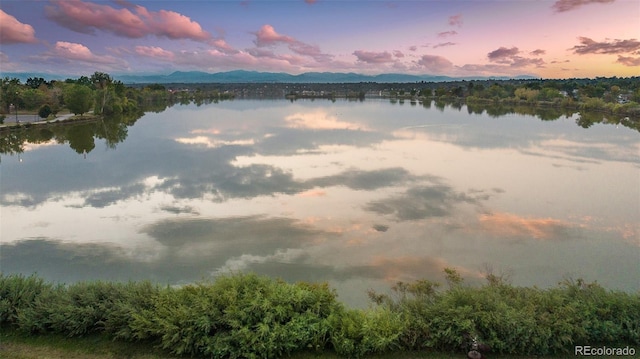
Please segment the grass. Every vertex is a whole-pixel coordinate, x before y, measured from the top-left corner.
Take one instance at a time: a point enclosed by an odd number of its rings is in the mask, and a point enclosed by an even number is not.
[[[139,359],[162,359],[177,358],[165,354],[148,343],[131,343],[111,340],[103,335],[94,335],[71,338],[57,334],[32,336],[23,335],[3,328],[0,332],[0,358],[13,359],[77,359],[81,358],[98,359],[124,358]]]
[[[0,332],[0,358],[5,359],[118,359],[122,358],[133,359],[177,359],[192,358],[188,356],[172,356],[156,348],[153,344],[144,342],[132,343],[112,340],[103,335],[93,335],[71,338],[65,336],[52,334],[46,335],[29,336],[3,328]],[[428,351],[420,352],[397,352],[365,356],[366,359],[459,359],[467,357],[462,353],[445,353]],[[286,357],[292,359],[345,359],[343,357],[331,352],[325,352],[320,353],[314,352],[306,352],[296,353]],[[496,355],[491,353],[490,358],[513,359],[526,359],[541,358],[537,356]],[[562,359],[576,358],[573,354],[550,356],[544,358]],[[592,358],[604,358],[606,357],[594,356]]]

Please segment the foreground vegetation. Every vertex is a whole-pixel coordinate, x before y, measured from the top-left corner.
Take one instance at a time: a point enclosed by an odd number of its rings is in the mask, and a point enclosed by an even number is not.
[[[349,309],[339,302],[334,291],[326,284],[299,283],[293,284],[251,274],[223,276],[212,282],[203,282],[178,288],[157,286],[149,282],[84,282],[68,285],[50,284],[35,276],[0,275],[0,327],[5,337],[17,338],[63,336],[71,338],[102,338],[121,343],[131,343],[131,348],[151,345],[172,355],[220,358],[273,358],[291,354],[302,355],[336,355],[342,357],[359,357],[380,353],[423,352],[466,353],[470,336],[476,336],[496,353],[515,355],[546,355],[573,354],[574,345],[638,346],[640,342],[640,294],[609,291],[594,283],[588,284],[580,280],[561,283],[558,287],[549,289],[515,287],[490,274],[487,284],[481,287],[468,287],[454,270],[446,269],[448,289],[440,289],[439,284],[423,280],[410,283],[398,283],[390,296],[371,292],[372,305],[366,309]]]

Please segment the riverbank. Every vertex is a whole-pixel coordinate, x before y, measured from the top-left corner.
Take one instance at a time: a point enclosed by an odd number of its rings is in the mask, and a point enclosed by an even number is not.
[[[83,115],[63,114],[51,119],[43,119],[31,114],[13,116],[5,118],[4,123],[0,124],[0,131],[8,131],[23,128],[29,128],[35,126],[44,126],[54,124],[77,123],[92,122],[100,119],[101,117],[90,113]]]

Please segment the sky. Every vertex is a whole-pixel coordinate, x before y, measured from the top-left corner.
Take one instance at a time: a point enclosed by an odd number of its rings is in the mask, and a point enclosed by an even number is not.
[[[167,74],[177,71],[203,71],[211,73],[240,70],[297,74],[308,72],[352,72],[365,74],[398,73],[462,77],[469,76],[506,76],[531,75],[543,78],[640,76],[640,0],[634,0],[466,0],[433,1],[299,0],[275,1],[268,0],[218,1],[190,0],[120,0],[100,1],[78,0],[1,0],[0,5],[0,72],[33,72],[63,75],[85,75],[100,71],[112,74]]]

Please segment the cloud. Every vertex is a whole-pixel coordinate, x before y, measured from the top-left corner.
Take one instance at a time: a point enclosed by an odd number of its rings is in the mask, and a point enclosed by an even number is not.
[[[183,214],[200,215],[199,211],[194,208],[193,207],[188,205],[180,207],[181,206],[169,205],[164,205],[159,208],[159,209],[163,211],[175,214]]]
[[[352,53],[358,58],[358,61],[368,63],[374,64],[387,63],[393,62],[392,54],[386,51],[382,52],[372,52],[361,50],[357,50]]]
[[[537,58],[527,58],[516,56],[511,59],[512,61],[510,64],[511,67],[521,68],[530,66],[543,67],[546,63],[543,59]]]
[[[273,47],[282,44],[287,45],[289,49],[296,54],[313,58],[318,62],[327,62],[331,60],[333,56],[328,54],[323,53],[317,45],[308,44],[298,40],[290,36],[279,34],[272,25],[266,24],[261,27],[255,34],[257,39],[253,40],[257,47]],[[249,52],[251,53],[266,57],[271,57],[286,61],[290,63],[300,64],[304,63],[301,58],[296,59],[296,58],[289,55],[277,55],[273,52],[257,51],[254,50]]]
[[[0,10],[0,44],[34,43],[37,41],[34,28],[30,25],[22,23],[13,16],[8,14],[1,9]]]
[[[450,216],[453,212],[455,205],[462,203],[468,203],[477,204],[479,200],[462,193],[456,193],[451,187],[439,184],[433,185],[426,185],[409,188],[405,193],[395,196],[380,200],[372,201],[366,204],[364,209],[371,212],[394,217],[398,221],[406,221],[421,220],[436,217],[441,217]]]
[[[448,25],[461,27],[463,23],[462,16],[461,14],[457,14],[457,15],[450,16],[448,22],[450,24]]]
[[[150,11],[144,7],[121,2],[125,7],[119,9],[106,5],[91,3],[78,0],[54,0],[45,9],[45,14],[48,18],[61,26],[77,32],[88,34],[95,34],[96,30],[110,32],[120,36],[131,38],[140,38],[151,35],[173,39],[191,39],[197,41],[203,41],[211,39],[211,35],[202,29],[198,23],[193,21],[188,17],[176,12],[164,10]]]
[[[582,55],[587,54],[615,54],[630,53],[640,50],[640,41],[635,39],[621,40],[616,39],[611,41],[596,42],[590,38],[584,37],[578,37],[581,45],[577,45],[570,49],[576,54]]]
[[[487,55],[490,61],[499,62],[505,61],[503,59],[507,59],[516,55],[520,52],[518,48],[516,47],[508,48],[504,47],[500,47],[500,48],[491,52]]]
[[[455,31],[444,31],[446,32],[441,32],[437,34],[439,38],[440,37],[444,37],[453,36],[459,34]]]
[[[348,267],[342,271],[350,276],[369,278],[381,279],[394,284],[399,281],[410,281],[427,278],[442,278],[443,269],[454,267],[465,279],[472,278],[480,278],[481,274],[477,271],[472,270],[462,267],[452,265],[442,258],[438,257],[409,255],[396,257],[382,256],[373,257],[370,262],[364,265]]]
[[[530,52],[529,54],[534,56],[538,56],[546,54],[546,51],[541,49],[537,49],[535,50]]]
[[[614,2],[616,0],[558,0],[552,5],[552,9],[557,12],[564,12],[574,10],[584,5],[595,3],[599,3],[603,4],[610,3]]]
[[[308,225],[289,218],[271,218],[264,216],[244,216],[240,217],[217,218],[181,217],[173,219],[166,219],[147,225],[140,232],[147,234],[164,246],[169,248],[174,255],[187,256],[193,258],[197,258],[205,256],[213,260],[224,261],[228,258],[244,254],[261,255],[272,253],[275,248],[297,248],[311,244],[317,240],[331,237],[335,234],[316,229]]]
[[[433,46],[433,48],[438,48],[440,47],[453,46],[457,44],[453,42],[447,42],[443,43],[440,43]]]
[[[627,66],[640,66],[640,57],[627,57],[619,55],[617,60],[616,62],[620,63]]]
[[[268,25],[263,25],[261,29],[255,33],[256,37],[255,44],[259,47],[275,45],[275,44],[280,43],[292,44],[296,42],[296,40],[289,36],[278,34],[272,26],[267,24]]]
[[[389,226],[381,224],[375,224],[371,227],[378,232],[386,232],[389,228]]]
[[[405,57],[404,53],[398,50],[395,50],[393,53],[393,55],[397,58],[403,58]]]
[[[423,55],[417,62],[417,64],[426,70],[436,73],[443,72],[449,70],[453,67],[453,63],[447,59],[443,57],[434,55]]]
[[[219,50],[220,50],[227,53],[235,53],[239,52],[239,51],[235,49],[230,45],[223,39],[213,39],[209,41],[209,45],[213,46]]]
[[[79,65],[93,66],[98,65],[102,65],[111,69],[116,68],[120,69],[127,68],[127,64],[122,60],[112,56],[94,54],[89,48],[84,45],[76,43],[62,41],[58,41],[49,51],[39,55],[30,57],[29,60],[35,62],[51,63],[51,61],[62,63],[75,63]]]
[[[324,111],[316,111],[314,112],[301,112],[292,114],[285,117],[285,120],[288,126],[294,128],[300,128],[321,130],[340,129],[358,130],[364,127],[364,125],[339,120],[336,116],[328,114]]]
[[[531,66],[542,67],[544,66],[545,62],[542,58],[526,58],[518,55],[521,51],[516,47],[509,48],[501,47],[491,52],[487,55],[490,61],[495,62],[501,64],[505,64],[515,68],[519,68]],[[539,54],[545,50],[535,50],[531,53]]]
[[[490,214],[480,214],[479,221],[481,228],[495,236],[512,239],[517,239],[530,238],[540,240],[552,240],[567,239],[573,237],[570,232],[572,228],[570,225],[562,221],[549,218],[526,218],[507,213],[494,213]]]
[[[116,203],[122,200],[126,200],[138,195],[141,195],[145,193],[146,188],[142,183],[134,184],[113,189],[109,189],[101,191],[95,191],[92,193],[85,195],[84,206],[88,206],[96,208],[102,208]]]
[[[171,51],[165,50],[159,47],[151,46],[135,46],[135,52],[139,55],[150,57],[154,58],[165,59],[169,60],[174,58],[174,54]]]
[[[387,168],[385,169],[366,171],[354,169],[348,170],[338,174],[329,176],[321,177],[309,180],[307,184],[314,187],[320,187],[343,186],[353,189],[371,191],[381,188],[399,185],[411,182],[419,179],[402,168]]]

